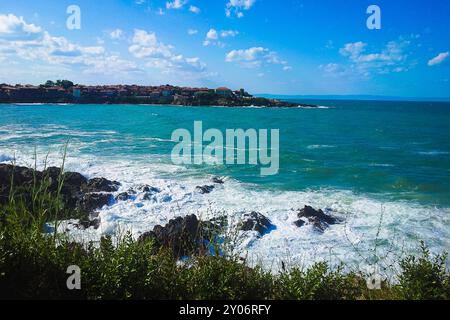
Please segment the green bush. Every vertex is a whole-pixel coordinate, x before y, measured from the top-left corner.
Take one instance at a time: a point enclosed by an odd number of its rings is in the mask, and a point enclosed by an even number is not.
[[[420,257],[410,256],[404,259],[399,263],[402,271],[398,278],[400,283],[396,286],[396,290],[400,298],[411,300],[425,300],[450,299],[450,276],[446,267],[447,254],[437,255],[432,257],[429,251],[422,241],[421,248],[422,255]]]
[[[304,270],[295,267],[291,272],[281,274],[279,278],[279,296],[276,298],[290,300],[324,300],[357,299],[361,294],[361,279],[352,273],[344,274],[340,266],[334,271],[330,270],[329,266],[324,262],[314,264],[311,268]]]

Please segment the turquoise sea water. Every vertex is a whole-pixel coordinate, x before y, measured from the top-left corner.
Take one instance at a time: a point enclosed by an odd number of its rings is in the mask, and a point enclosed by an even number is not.
[[[148,106],[88,105],[77,106],[46,105],[32,106],[4,105],[0,107],[0,149],[15,147],[19,152],[22,147],[62,144],[67,140],[88,143],[78,152],[114,158],[153,155],[161,161],[170,163],[170,153],[175,143],[170,141],[173,129],[186,128],[193,132],[193,121],[202,120],[204,129],[217,128],[224,132],[228,128],[280,129],[280,171],[278,175],[266,177],[259,176],[259,168],[247,165],[235,166],[204,166],[192,167],[201,173],[206,172],[218,175],[231,176],[241,181],[254,183],[263,187],[284,190],[301,190],[328,187],[370,194],[391,199],[402,199],[440,206],[450,206],[450,103],[343,101],[310,101],[319,104],[333,107],[329,109],[261,109]],[[65,130],[52,130],[50,126],[62,126]],[[76,132],[93,133],[80,135]]]
[[[104,209],[105,230],[110,230],[113,222],[136,223],[138,232],[170,218],[178,205],[184,214],[197,210],[207,202],[215,209],[236,212],[248,210],[260,210],[280,224],[279,228],[265,238],[275,246],[276,241],[298,241],[297,231],[291,227],[290,222],[295,217],[288,212],[305,204],[312,204],[324,208],[328,207],[340,213],[349,212],[354,215],[352,230],[358,242],[376,223],[378,216],[374,216],[384,204],[392,217],[387,218],[386,240],[394,233],[411,240],[422,238],[429,239],[436,249],[448,248],[450,195],[450,103],[347,101],[306,101],[324,106],[318,109],[285,109],[112,105],[0,105],[0,161],[6,162],[15,157],[19,163],[33,163],[34,147],[42,161],[48,151],[50,161],[57,162],[61,157],[61,148],[68,139],[68,167],[90,175],[99,175],[118,179],[128,186],[138,181],[159,184],[168,190],[165,198],[157,199],[152,206],[146,204],[130,216],[124,213],[137,203]],[[280,171],[278,175],[261,177],[259,167],[246,165],[237,166],[215,165],[181,167],[171,164],[170,153],[175,143],[170,141],[173,130],[183,128],[193,131],[193,122],[202,120],[204,129],[216,128],[222,131],[235,128],[280,129]],[[206,199],[192,193],[192,186],[208,183],[209,177],[226,176],[230,182]],[[336,229],[316,241],[334,245],[340,231]],[[248,243],[258,254],[274,248],[261,240],[257,243]],[[153,219],[148,218],[153,209],[168,213],[163,218]]]

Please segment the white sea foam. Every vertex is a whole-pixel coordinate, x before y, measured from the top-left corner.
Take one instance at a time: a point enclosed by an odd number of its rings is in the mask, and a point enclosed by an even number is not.
[[[311,145],[307,146],[307,149],[319,149],[330,148],[334,148],[337,146],[329,145]]]
[[[358,266],[361,261],[370,258],[370,250],[374,248],[380,217],[382,213],[382,228],[378,239],[380,253],[391,251],[396,254],[417,249],[419,240],[425,240],[434,252],[450,249],[450,208],[436,208],[409,202],[397,201],[387,202],[369,195],[356,194],[349,191],[327,189],[304,191],[270,191],[251,184],[247,184],[228,178],[225,184],[216,186],[211,194],[202,194],[196,191],[196,186],[211,184],[210,176],[200,175],[194,170],[164,162],[160,159],[147,157],[128,159],[119,159],[82,155],[75,152],[84,144],[80,143],[69,152],[66,161],[66,169],[81,172],[89,178],[102,177],[122,182],[119,193],[145,184],[156,187],[162,192],[153,194],[150,200],[143,200],[143,194],[138,194],[130,200],[117,202],[98,211],[101,221],[99,229],[79,230],[71,224],[65,224],[60,230],[70,230],[69,234],[76,239],[98,241],[102,235],[130,230],[135,238],[157,225],[164,225],[174,217],[195,214],[206,220],[226,213],[233,226],[246,212],[257,211],[267,216],[277,228],[259,239],[254,232],[243,234],[243,240],[237,247],[242,254],[247,254],[251,264],[261,263],[265,268],[275,271],[279,269],[282,260],[286,266],[300,265],[307,266],[317,261],[325,260],[334,264],[344,261],[350,266]],[[332,226],[321,235],[309,225],[299,228],[292,223],[297,220],[296,211],[306,205],[331,211],[346,222]],[[61,148],[54,147],[50,152],[47,165],[61,166]],[[34,159],[25,152],[16,155],[17,164],[27,165],[34,164]],[[44,165],[43,161],[38,161],[38,167]],[[4,155],[15,154],[12,150]],[[391,255],[385,262],[395,257]]]
[[[441,155],[445,155],[450,154],[450,152],[448,151],[434,150],[430,150],[432,151],[424,151],[418,152],[418,154],[432,156]]]

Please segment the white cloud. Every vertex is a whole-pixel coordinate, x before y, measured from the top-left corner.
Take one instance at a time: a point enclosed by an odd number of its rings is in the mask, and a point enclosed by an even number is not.
[[[257,68],[264,64],[268,65],[269,64],[282,65],[285,72],[292,69],[288,64],[288,62],[279,58],[277,53],[266,48],[262,47],[253,47],[248,49],[233,50],[227,53],[225,59],[226,62],[236,62],[245,67],[250,68]]]
[[[24,21],[23,17],[18,17],[12,14],[6,15],[0,15],[0,36],[8,37],[10,39],[28,39],[32,38],[36,35],[38,35],[42,32],[41,28],[33,24],[29,24]]]
[[[218,32],[214,29],[210,29],[207,33],[206,38],[210,40],[217,40],[218,38]]]
[[[353,71],[360,75],[367,77],[374,73],[379,74],[386,74],[392,72],[404,72],[409,70],[410,64],[408,64],[408,55],[405,50],[409,45],[411,41],[402,39],[388,42],[382,50],[377,52],[367,53],[367,44],[362,42],[348,43],[343,46],[339,51],[341,55],[349,59],[350,64],[347,72]]]
[[[112,31],[111,30],[110,35],[109,33],[111,39],[116,40],[121,39],[124,35],[124,34],[123,30],[119,29],[116,29]]]
[[[183,0],[175,0],[171,2],[166,2],[166,9],[170,10],[171,9],[180,9],[189,1]]]
[[[229,0],[226,5],[225,12],[227,17],[232,17],[230,16],[234,13],[238,18],[242,18],[244,15],[243,10],[248,10],[253,6],[256,1],[257,0]]]
[[[193,35],[198,34],[198,30],[194,29],[188,29],[188,32],[187,30],[188,35]]]
[[[357,42],[353,43],[348,43],[344,45],[344,47],[339,50],[340,54],[344,56],[348,56],[352,58],[353,60],[357,59],[364,50],[367,44],[362,42]]]
[[[148,32],[144,30],[135,29],[131,45],[129,48],[129,52],[135,57],[141,59],[145,59],[147,68],[148,67],[160,69],[165,73],[172,73],[178,71],[201,72],[205,71],[206,66],[198,57],[190,58],[185,58],[183,55],[174,53],[174,47],[163,43],[158,40],[156,34],[153,32]]]
[[[34,68],[33,75],[41,74],[46,77],[49,72],[56,74],[60,77],[84,74],[90,74],[98,80],[100,75],[107,75],[108,79],[114,77],[121,79],[137,79],[136,76],[177,82],[184,79],[200,82],[213,75],[206,70],[206,64],[201,61],[199,57],[186,57],[176,52],[173,46],[160,42],[155,33],[138,29],[134,31],[128,50],[135,59],[125,59],[116,53],[110,53],[101,45],[84,46],[70,41],[64,37],[53,36],[39,27],[27,23],[21,18],[11,15],[0,15],[0,57],[12,61],[19,66],[12,69],[11,75],[18,75],[28,79],[33,76],[29,73],[24,75],[24,66],[30,65]],[[140,67],[146,67],[158,68],[158,72],[146,72]],[[162,76],[168,74],[172,76],[168,78]],[[34,34],[30,37],[30,33]]]
[[[220,36],[224,38],[229,37],[234,37],[238,35],[239,33],[238,31],[234,30],[223,30],[220,32]]]
[[[212,28],[207,32],[205,40],[203,41],[203,45],[206,46],[210,45],[211,44],[216,44],[222,46],[222,43],[221,43],[217,41],[219,38],[219,33],[214,29]]]
[[[327,63],[329,64],[321,65],[320,64],[319,69],[325,72],[325,76],[330,77],[338,77],[345,76],[347,71],[344,67],[339,64],[335,63]]]
[[[201,12],[200,8],[192,5],[189,7],[189,11],[193,13],[198,14]]]
[[[107,54],[103,46],[82,46],[72,42],[63,37],[56,37],[51,35],[40,27],[26,23],[22,17],[18,17],[12,14],[0,15],[0,54],[8,56],[11,60],[18,61],[21,59],[39,62],[35,64],[43,69],[50,67],[58,67],[65,71],[80,67],[82,72],[93,70],[98,73],[109,74],[115,74],[122,71],[126,72],[139,71],[135,63],[121,59],[119,56]]]
[[[442,52],[444,53],[440,53],[435,57],[428,61],[428,66],[433,66],[438,65],[445,61],[448,57],[449,56],[449,52]]]
[[[206,37],[203,43],[204,46],[213,45],[215,45],[222,48],[226,46],[223,42],[219,41],[218,42],[219,38],[225,38],[238,36],[239,32],[234,30],[223,30],[219,32],[215,29],[211,28],[206,35]]]
[[[132,44],[129,48],[129,52],[136,58],[159,57],[172,57],[172,47],[164,44],[158,41],[155,32],[148,32],[144,30],[136,29],[135,28],[134,35],[132,40]]]

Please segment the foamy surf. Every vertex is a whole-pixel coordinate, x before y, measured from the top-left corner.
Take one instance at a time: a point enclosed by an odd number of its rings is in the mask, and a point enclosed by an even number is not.
[[[420,240],[424,240],[434,253],[450,248],[450,209],[432,207],[404,201],[387,201],[375,196],[354,193],[350,191],[330,189],[295,191],[268,190],[253,184],[249,184],[230,178],[222,185],[217,184],[211,194],[202,194],[195,190],[197,186],[212,184],[210,175],[199,175],[195,170],[166,163],[159,159],[149,157],[121,159],[83,155],[72,156],[69,151],[65,165],[67,170],[80,172],[89,178],[100,177],[118,181],[122,184],[117,194],[133,189],[138,190],[140,185],[148,185],[161,190],[146,200],[140,191],[126,201],[117,201],[99,210],[100,224],[98,229],[78,230],[71,221],[64,222],[58,229],[78,241],[98,241],[103,235],[115,235],[130,231],[135,238],[158,225],[164,225],[175,217],[196,214],[199,218],[206,220],[226,214],[232,229],[246,212],[257,211],[268,217],[277,228],[259,238],[255,232],[239,232],[242,239],[236,247],[237,251],[249,259],[250,264],[261,264],[264,268],[277,272],[283,263],[287,267],[308,266],[317,261],[326,261],[334,265],[344,261],[347,266],[358,268],[364,259],[370,260],[372,250],[377,242],[379,254],[391,252],[383,261],[387,266],[401,254],[416,252]],[[329,211],[344,221],[340,224],[332,225],[322,235],[308,225],[299,228],[294,225],[298,210],[305,205]],[[55,149],[48,155],[47,166],[61,166],[61,151]],[[22,153],[16,153],[16,164],[30,166],[35,160]],[[38,161],[38,169],[44,165],[43,161]],[[381,222],[381,228],[377,239],[378,226]],[[3,155],[5,160],[10,157],[7,153]]]

